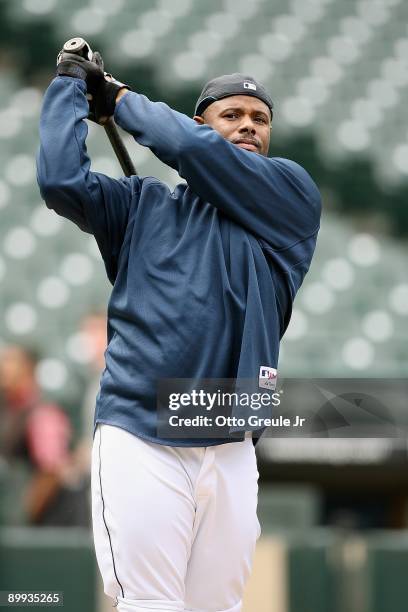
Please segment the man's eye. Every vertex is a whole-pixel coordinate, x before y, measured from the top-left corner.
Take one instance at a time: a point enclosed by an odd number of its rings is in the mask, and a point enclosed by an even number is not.
[[[231,119],[237,118],[238,115],[235,113],[227,113],[227,114],[223,116],[227,118],[233,118]]]
[[[266,124],[266,119],[264,117],[258,116],[260,117],[256,117],[256,119],[255,119],[258,123],[265,124]]]

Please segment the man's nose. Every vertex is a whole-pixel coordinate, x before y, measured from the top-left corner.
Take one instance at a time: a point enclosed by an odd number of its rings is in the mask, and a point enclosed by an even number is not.
[[[239,132],[242,133],[246,132],[254,135],[256,132],[256,125],[252,120],[250,117],[243,117],[241,124],[239,128]]]

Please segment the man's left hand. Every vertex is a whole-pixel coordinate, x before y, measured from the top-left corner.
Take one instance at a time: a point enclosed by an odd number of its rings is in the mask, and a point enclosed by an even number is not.
[[[129,86],[116,80],[109,73],[104,73],[104,79],[96,92],[89,101],[90,112],[89,113],[89,119],[100,124],[104,124],[114,114],[115,108],[117,102],[126,90],[130,90]]]

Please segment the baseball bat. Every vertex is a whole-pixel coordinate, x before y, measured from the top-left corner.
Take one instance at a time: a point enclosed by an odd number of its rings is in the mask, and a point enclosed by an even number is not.
[[[126,176],[137,175],[137,171],[132,161],[115,123],[113,117],[109,117],[108,121],[103,126],[115,154],[125,175]],[[89,44],[82,37],[75,37],[67,41],[63,46],[63,51],[80,55],[90,61],[92,61],[93,54]]]
[[[133,175],[137,175],[137,171],[132,161],[122,138],[119,133],[113,117],[109,117],[109,118],[105,125],[103,126],[109,140],[116,156],[126,177],[129,177]]]

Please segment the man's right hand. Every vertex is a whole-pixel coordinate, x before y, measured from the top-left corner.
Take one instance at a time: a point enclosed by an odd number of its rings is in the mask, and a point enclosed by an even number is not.
[[[93,53],[92,62],[77,54],[62,51],[58,54],[57,63],[57,68],[56,72],[58,76],[68,76],[81,79],[85,81],[87,85],[87,92],[95,97],[97,91],[104,80],[104,70],[102,58],[98,52]]]
[[[131,88],[127,85],[116,80],[112,76],[104,71],[104,64],[101,56],[99,52],[93,52],[92,61],[90,61],[77,54],[69,53],[62,51],[58,54],[57,63],[57,76],[69,76],[82,79],[86,82],[87,88],[89,107],[89,119],[99,124],[105,124],[109,118],[114,114],[115,107],[118,95],[124,93]]]

